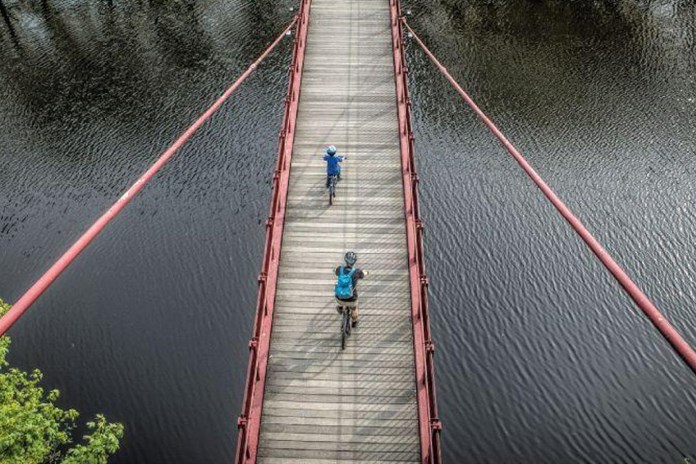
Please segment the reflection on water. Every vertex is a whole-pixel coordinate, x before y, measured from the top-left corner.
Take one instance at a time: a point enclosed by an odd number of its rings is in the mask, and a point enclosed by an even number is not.
[[[258,269],[275,155],[291,44],[287,40],[237,93],[67,271],[14,328],[11,361],[22,367],[41,367],[50,386],[60,388],[65,405],[75,407],[88,417],[99,411],[126,425],[127,435],[115,463],[177,463],[228,462],[232,460],[245,375]],[[0,296],[12,301],[156,158],[157,154],[218,97],[290,20],[292,2],[52,2],[43,5],[8,4],[15,34],[0,26],[0,260]]]
[[[411,81],[432,287],[433,327],[438,345],[438,384],[447,462],[679,462],[685,456],[696,457],[696,388],[691,374],[456,95],[418,49],[409,45]],[[276,52],[13,329],[13,363],[42,369],[49,384],[62,390],[64,402],[90,416],[101,411],[126,425],[127,437],[115,463],[220,463],[232,460],[263,237],[290,47],[289,40]],[[410,0],[411,24],[560,195],[691,341],[696,342],[695,217],[693,212],[696,141],[696,6],[692,1]],[[295,1],[65,1],[5,2],[0,30],[0,296],[13,301],[253,59],[290,19]]]
[[[419,51],[411,46],[411,86],[428,234],[427,240],[432,286],[434,330],[438,340],[439,399],[445,425],[444,446],[450,462],[680,462],[684,456],[696,456],[693,413],[696,397],[693,375],[679,360],[522,172]],[[529,2],[413,2],[411,22],[444,62],[552,186],[691,341],[696,342],[694,266],[694,172],[696,97],[694,30],[696,11],[692,2]]]

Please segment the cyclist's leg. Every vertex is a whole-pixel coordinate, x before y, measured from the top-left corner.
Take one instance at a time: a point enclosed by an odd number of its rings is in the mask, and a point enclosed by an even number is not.
[[[328,189],[330,186],[331,177],[327,172],[326,179],[326,188]]]

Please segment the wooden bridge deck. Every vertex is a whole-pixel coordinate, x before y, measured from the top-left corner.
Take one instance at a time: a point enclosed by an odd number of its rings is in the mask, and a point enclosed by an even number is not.
[[[304,67],[294,145],[269,359],[264,395],[258,453],[259,463],[317,463],[402,461],[421,462],[408,263],[393,54],[388,0],[312,0]],[[358,265],[371,273],[360,285],[360,323],[348,340],[346,351],[340,351],[340,319],[333,300],[334,270],[348,249],[358,253]],[[328,207],[322,149],[329,144],[336,145],[340,153],[347,156],[334,207]]]

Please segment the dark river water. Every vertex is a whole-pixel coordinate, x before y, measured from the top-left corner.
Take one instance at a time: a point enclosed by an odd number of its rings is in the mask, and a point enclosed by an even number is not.
[[[432,324],[437,343],[437,375],[446,462],[504,463],[637,462],[678,464],[696,456],[696,379],[662,338],[413,43],[408,52],[432,296]],[[61,389],[63,406],[79,408],[85,420],[99,412],[125,424],[126,437],[113,463],[228,463],[234,454],[263,239],[290,49],[288,40],[71,266],[12,330],[11,363],[44,371],[46,387]],[[448,68],[689,341],[696,344],[696,125],[696,3],[690,0],[485,0],[408,0],[412,24]],[[295,0],[107,1],[6,2],[10,26],[0,17],[0,297],[13,302],[243,70],[290,20]]]

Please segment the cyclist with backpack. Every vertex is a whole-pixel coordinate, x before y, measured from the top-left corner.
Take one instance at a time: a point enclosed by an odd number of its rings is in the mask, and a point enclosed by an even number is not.
[[[335,146],[332,145],[326,148],[325,153],[323,160],[327,162],[327,169],[326,188],[329,188],[329,185],[331,176],[337,176],[338,180],[340,180],[341,172],[341,168],[340,163],[344,161],[345,157],[337,154],[337,150]]]
[[[358,281],[366,277],[367,272],[355,267],[357,259],[356,253],[350,251],[346,253],[344,258],[345,266],[338,266],[335,270],[337,281],[335,288],[335,295],[338,303],[337,310],[340,314],[343,306],[349,308],[351,311],[352,327],[357,326],[359,314],[358,309],[358,298],[357,285]]]

